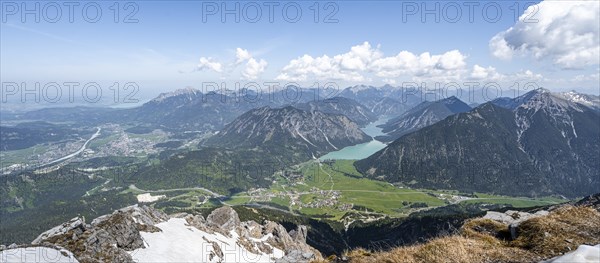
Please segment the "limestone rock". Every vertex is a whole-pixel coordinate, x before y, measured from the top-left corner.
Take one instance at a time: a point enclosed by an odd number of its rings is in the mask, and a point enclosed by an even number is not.
[[[62,236],[68,233],[73,233],[71,234],[77,235],[83,233],[86,229],[85,223],[83,217],[75,217],[69,221],[53,228],[41,234],[33,240],[32,244],[36,245],[41,243],[42,241],[51,239],[53,238]]]
[[[591,207],[597,210],[598,211],[600,211],[600,193],[598,193],[596,194],[587,196],[581,200],[575,203],[576,206],[586,206]]]
[[[513,240],[518,237],[518,228],[521,223],[529,219],[546,215],[550,212],[542,210],[532,213],[523,212],[519,211],[509,210],[503,213],[492,211],[488,211],[483,218],[492,220],[500,222],[508,225],[508,229]]]
[[[146,248],[146,244],[140,232],[150,233],[161,232],[159,223],[168,221],[171,217],[159,211],[149,207],[136,205],[117,210],[111,214],[96,218],[90,224],[86,224],[84,218],[78,217],[72,219],[43,233],[34,240],[34,244],[50,247],[62,247],[71,252],[79,262],[129,262],[133,260],[131,253],[136,250]],[[285,256],[276,262],[308,262],[314,259],[322,259],[320,252],[306,244],[307,227],[299,226],[295,229],[288,232],[285,227],[275,222],[266,221],[263,225],[253,221],[241,222],[236,211],[230,207],[221,207],[213,211],[206,217],[182,213],[171,216],[184,219],[187,225],[210,234],[220,233],[231,238],[235,236],[235,243],[243,247],[248,251],[255,254],[273,254],[276,248],[283,251]],[[212,248],[209,258],[216,261],[223,260],[225,251],[221,243],[205,239]]]
[[[145,247],[144,243],[139,231],[154,232],[161,230],[152,225],[168,219],[167,215],[161,212],[145,206],[141,207],[135,206],[131,206],[115,211],[114,213],[96,218],[89,225],[85,224],[84,219],[80,217],[74,218],[70,221],[53,228],[43,233],[31,243],[33,244],[56,245],[65,248],[72,252],[80,262],[128,262],[132,260],[130,255],[126,252]]]
[[[241,223],[237,213],[234,209],[228,206],[223,206],[223,207],[216,209],[209,214],[206,220],[208,226],[216,228],[228,232],[237,228]]]
[[[542,210],[537,212],[533,214],[525,212],[510,210],[503,213],[492,211],[488,211],[483,218],[488,219],[494,220],[508,225],[513,224],[518,224],[526,220],[537,217],[547,215],[549,212]]]
[[[310,252],[304,252],[297,250],[293,250],[288,253],[282,258],[276,260],[275,262],[278,263],[307,263],[315,259],[316,259],[316,255]]]

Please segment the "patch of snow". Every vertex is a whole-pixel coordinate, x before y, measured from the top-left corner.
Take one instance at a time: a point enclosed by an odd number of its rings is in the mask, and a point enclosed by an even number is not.
[[[165,195],[161,195],[153,196],[149,193],[143,193],[145,194],[141,194],[137,195],[137,199],[139,203],[148,203],[158,201],[159,199],[166,198],[166,196]]]
[[[542,263],[570,263],[574,262],[581,263],[593,263],[600,262],[600,244],[595,246],[582,245],[578,247],[575,251],[570,252],[564,255],[556,257],[547,261],[543,261]]]
[[[329,145],[330,145],[336,150],[338,150],[338,148],[330,142],[327,136],[323,131],[319,129],[325,138]]]
[[[584,105],[590,107],[598,106],[600,103],[600,99],[599,101],[598,96],[594,96],[580,93],[573,91],[568,91],[570,92],[564,92],[559,94],[563,96],[563,98],[564,98],[572,102],[579,103]]]
[[[530,125],[528,118],[526,116],[522,116],[518,114],[516,114],[515,119],[516,124],[518,128],[517,133],[517,139],[518,147],[522,152],[526,153],[526,152],[521,141],[521,139],[524,133],[529,129]]]
[[[64,249],[59,250],[54,248],[44,247],[26,247],[22,248],[17,248],[0,251],[0,262],[6,263],[19,262],[27,263],[31,262],[42,263],[48,263],[59,262],[64,263],[69,262],[78,263],[78,261],[71,252]]]
[[[578,136],[575,129],[574,124],[572,119],[570,123],[570,124],[572,128],[573,133],[576,139]]]
[[[364,85],[356,85],[352,87],[350,87],[347,89],[351,91],[351,92],[355,94],[360,91],[371,89],[371,88],[375,88],[376,89],[375,87]]]
[[[298,127],[297,128],[296,126],[295,131],[303,140],[312,145],[316,147],[316,145],[311,142],[307,139],[299,132]]]
[[[199,90],[192,88],[188,87],[183,89],[178,89],[172,92],[162,93],[159,96],[152,100],[153,101],[157,102],[161,102],[166,99],[172,97],[182,95],[188,95],[187,99],[190,99],[192,95],[195,95],[200,92]]]
[[[141,232],[142,237],[147,245],[146,247],[129,252],[135,262],[246,262],[274,262],[273,258],[280,258],[284,256],[284,252],[279,249],[273,247],[273,253],[269,254],[255,254],[247,250],[237,242],[238,236],[235,231],[231,231],[231,238],[218,233],[211,234],[201,231],[194,227],[187,225],[185,219],[181,218],[172,218],[168,221],[154,225],[162,230],[161,232],[149,233]],[[219,246],[223,254],[223,259],[216,255],[220,254],[214,251],[213,242]],[[212,258],[210,254],[215,254]]]

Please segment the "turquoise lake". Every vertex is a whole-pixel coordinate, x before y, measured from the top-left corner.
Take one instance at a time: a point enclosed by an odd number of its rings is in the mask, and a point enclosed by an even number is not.
[[[363,159],[371,155],[387,146],[386,144],[374,139],[372,141],[365,143],[346,147],[341,149],[337,151],[331,152],[319,158],[320,160],[329,159],[343,159],[354,160]],[[386,117],[382,117],[377,121],[373,122],[361,129],[369,136],[374,137],[380,135],[384,135],[381,128],[376,127],[377,125],[384,124],[390,118]]]

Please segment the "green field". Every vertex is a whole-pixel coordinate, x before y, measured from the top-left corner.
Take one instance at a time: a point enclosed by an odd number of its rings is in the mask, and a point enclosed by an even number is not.
[[[521,197],[516,197],[500,196],[488,194],[480,193],[476,193],[477,198],[468,200],[462,202],[469,203],[477,203],[500,204],[509,204],[513,206],[518,208],[525,207],[542,206],[563,203],[569,201],[565,199],[554,197],[533,198]]]
[[[143,134],[127,133],[127,136],[130,138],[138,138],[148,140],[153,142],[157,142],[162,140],[166,138],[166,136],[164,135],[152,133]]]
[[[40,144],[32,147],[27,148],[18,150],[6,151],[2,151],[0,154],[0,168],[6,167],[15,164],[20,164],[28,163],[31,155],[40,154],[45,153],[50,146]]]
[[[302,168],[305,179],[304,183],[310,188],[315,187],[324,190],[331,190],[340,192],[341,196],[338,201],[343,204],[349,204],[370,209],[377,213],[386,214],[392,216],[403,216],[416,209],[408,207],[410,204],[419,203],[425,203],[429,207],[433,207],[445,205],[443,201],[424,192],[403,188],[399,188],[388,183],[364,178],[355,170],[352,160],[338,160],[331,164],[319,163],[313,162],[306,165]],[[323,214],[334,215],[337,220],[347,212],[341,211],[336,208],[303,208],[299,211],[309,214]],[[314,197],[314,195],[308,194],[304,199]]]
[[[93,140],[88,144],[88,148],[93,149],[91,150],[96,150],[101,146],[103,146],[114,140],[116,140],[120,137],[118,135],[114,134],[104,137],[97,138]]]
[[[435,190],[402,188],[386,182],[365,178],[355,170],[352,160],[337,160],[329,162],[310,161],[297,166],[293,169],[300,178],[288,179],[280,174],[276,175],[274,184],[268,189],[263,189],[261,194],[251,194],[247,192],[240,192],[221,201],[215,200],[198,205],[196,199],[199,194],[208,194],[195,190],[191,191],[179,190],[153,191],[152,195],[165,194],[169,197],[156,202],[159,207],[170,205],[182,208],[193,208],[219,206],[223,204],[235,206],[253,203],[257,203],[283,209],[287,206],[289,210],[317,218],[327,218],[333,220],[341,220],[349,212],[359,212],[374,215],[396,217],[404,217],[413,212],[458,202],[471,203],[504,204],[511,205],[515,207],[529,207],[561,203],[569,200],[554,197],[534,198],[501,196],[479,193],[467,194],[452,190]],[[124,193],[132,193],[137,194],[142,193],[128,188]],[[462,196],[461,200],[451,200],[450,197]],[[250,198],[251,195],[259,198]],[[336,201],[329,201],[335,198]]]
[[[235,205],[241,205],[245,204],[249,202],[251,198],[243,196],[237,196],[233,195],[235,196],[229,197],[231,198],[225,201],[224,202],[228,205],[234,206]]]

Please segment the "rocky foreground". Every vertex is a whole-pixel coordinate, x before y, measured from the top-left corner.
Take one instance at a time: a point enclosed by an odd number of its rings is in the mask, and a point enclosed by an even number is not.
[[[433,239],[421,244],[400,247],[387,251],[370,251],[363,249],[356,249],[346,253],[340,257],[332,257],[318,262],[341,263],[359,263],[376,262],[399,263],[480,263],[484,262],[497,263],[523,262],[564,263],[591,263],[600,262],[600,193],[586,197],[578,202],[536,209],[527,212],[512,210],[502,212],[488,211],[485,216],[468,220],[455,233]]]
[[[182,213],[169,216],[150,207],[137,205],[118,210],[111,214],[96,218],[89,224],[81,217],[74,218],[39,235],[30,245],[14,245],[0,248],[0,262],[306,262],[323,258],[319,251],[306,244],[307,227],[301,226],[288,232],[282,225],[269,221],[262,224],[252,221],[241,222],[236,212],[231,207],[222,207],[215,210],[206,217]]]

